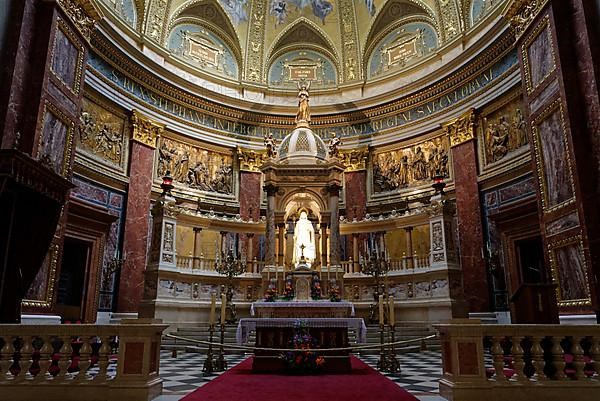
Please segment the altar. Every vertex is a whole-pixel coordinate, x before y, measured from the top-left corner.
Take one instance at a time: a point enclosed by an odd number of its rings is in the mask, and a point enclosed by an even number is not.
[[[253,362],[253,371],[260,372],[284,371],[284,361],[279,357],[282,353],[281,349],[290,349],[297,326],[301,323],[316,341],[318,349],[349,347],[349,330],[354,331],[358,343],[365,343],[367,328],[362,318],[354,318],[354,305],[350,302],[310,301],[284,301],[270,302],[260,301],[252,304],[251,309],[252,318],[243,318],[239,321],[235,338],[240,345],[247,343],[251,333],[255,333],[255,354]],[[351,370],[350,350],[337,350],[333,351],[318,351],[325,359],[324,371],[331,372],[342,372]]]

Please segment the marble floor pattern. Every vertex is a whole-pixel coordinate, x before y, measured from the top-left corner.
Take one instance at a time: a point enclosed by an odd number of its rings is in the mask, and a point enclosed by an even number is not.
[[[179,352],[177,358],[173,358],[170,351],[161,351],[160,375],[163,380],[163,394],[154,401],[176,401],[192,391],[218,377],[222,373],[217,373],[207,376],[202,375],[202,369],[205,358],[204,354]],[[439,352],[433,351],[425,351],[417,353],[404,354],[397,356],[401,366],[401,373],[392,374],[383,373],[390,379],[411,393],[421,401],[444,401],[439,395],[438,380],[441,376],[441,356]],[[240,355],[228,355],[226,358],[229,369],[243,360],[248,356]],[[361,359],[374,368],[376,368],[378,356],[374,355],[361,355]]]

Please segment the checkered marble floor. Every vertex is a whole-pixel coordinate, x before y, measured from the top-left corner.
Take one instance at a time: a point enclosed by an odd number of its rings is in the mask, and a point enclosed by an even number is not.
[[[173,358],[170,351],[161,351],[160,375],[163,380],[163,400],[174,400],[198,388],[219,376],[221,372],[207,376],[203,375],[202,370],[205,358],[204,354],[178,352],[177,358]],[[427,351],[418,353],[403,354],[398,356],[401,368],[401,373],[392,374],[383,373],[390,379],[417,397],[424,400],[438,400],[438,380],[441,376],[441,356],[439,352]],[[231,368],[249,356],[239,355],[227,355],[228,368]],[[375,355],[364,355],[359,357],[375,369],[379,357]]]
[[[440,352],[434,351],[422,351],[424,352],[401,354],[397,356],[400,365],[400,373],[381,373],[417,397],[420,395],[435,395],[439,394],[439,389],[438,380],[442,377],[441,360],[441,356]],[[376,370],[379,357],[376,355],[363,355],[359,358]]]

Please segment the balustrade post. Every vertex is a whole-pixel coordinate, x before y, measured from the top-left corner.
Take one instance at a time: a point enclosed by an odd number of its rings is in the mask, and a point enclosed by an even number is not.
[[[8,381],[13,380],[13,374],[9,371],[10,367],[13,363],[14,359],[14,355],[13,338],[9,336],[4,336],[5,343],[0,352],[0,382],[4,382]]]
[[[505,338],[501,336],[499,337],[493,337],[493,345],[491,348],[494,369],[495,371],[495,380],[498,382],[506,382],[507,379],[504,373],[504,351],[502,346],[502,342]]]
[[[194,236],[193,259],[192,269],[193,268],[199,268],[199,259],[202,253],[202,228],[200,227],[195,227],[193,228]]]
[[[593,365],[597,375],[600,376],[600,337],[595,336],[591,338],[592,344],[590,351],[590,354],[594,362]]]
[[[524,361],[524,353],[523,349],[521,345],[521,341],[523,340],[523,336],[514,336],[511,338],[512,342],[512,346],[511,351],[514,360],[513,365],[514,365],[515,375],[513,376],[517,381],[522,382],[529,381],[524,371],[525,364]]]
[[[564,358],[564,351],[560,343],[563,338],[552,337],[552,361],[554,366],[556,370],[555,375],[556,380],[566,380],[566,375],[564,371],[566,364]]]
[[[67,370],[70,365],[72,355],[71,336],[62,336],[61,339],[63,343],[59,351],[59,359],[58,363],[59,371],[56,377],[58,380],[63,381],[67,380],[69,376]]]
[[[532,363],[534,367],[535,372],[533,377],[539,382],[545,381],[547,379],[544,371],[545,363],[544,356],[544,352],[543,348],[541,344],[545,337],[543,336],[534,336],[531,338],[532,342],[531,354],[532,356]]]
[[[575,379],[580,380],[586,378],[584,371],[585,364],[584,357],[584,351],[580,344],[582,339],[583,338],[575,337],[572,337],[573,341],[572,347],[571,351],[574,357],[573,364],[576,370],[575,375]]]
[[[43,344],[39,351],[39,359],[38,363],[40,370],[35,379],[36,382],[43,382],[53,377],[47,372],[52,363],[51,359],[53,351],[53,348],[50,341],[50,338],[42,338]]]
[[[405,232],[406,246],[406,254],[410,255],[409,256],[407,260],[407,268],[414,268],[415,266],[415,262],[411,256],[413,253],[413,246],[412,235],[413,227],[408,227],[404,228]]]
[[[352,268],[352,273],[358,273],[360,272],[359,259],[359,243],[358,245],[359,234],[355,233],[353,235],[352,233],[353,248],[353,252],[352,261],[353,259]]]
[[[23,345],[19,351],[20,357],[18,364],[20,371],[16,378],[17,380],[21,381],[26,379],[31,376],[29,370],[33,362],[33,357],[32,336],[22,336]]]
[[[89,338],[86,336],[82,336],[82,344],[79,353],[79,372],[76,377],[76,381],[79,383],[86,381],[89,377],[87,371],[91,364],[91,360],[90,360],[92,349],[89,343]]]
[[[104,336],[105,337],[100,337],[101,345],[98,351],[98,374],[93,378],[94,382],[103,383],[107,381],[108,377],[107,370],[108,372],[109,358],[111,350],[110,341],[110,337]]]
[[[253,261],[255,260],[254,255],[253,241],[254,235],[253,233],[248,233],[247,235],[246,233],[247,241],[247,258],[246,256],[247,264],[247,272],[250,273],[254,273],[254,265]]]

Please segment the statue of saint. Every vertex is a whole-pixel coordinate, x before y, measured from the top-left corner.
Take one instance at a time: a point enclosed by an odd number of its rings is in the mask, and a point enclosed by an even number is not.
[[[307,83],[298,84],[299,93],[298,94],[298,109],[295,120],[297,124],[302,122],[306,123],[310,122],[309,94],[310,80],[307,86]]]
[[[302,211],[299,220],[295,223],[294,234],[293,263],[297,265],[303,255],[307,264],[310,266],[314,260],[316,255],[315,252],[315,237],[313,225],[308,219],[306,211]]]

